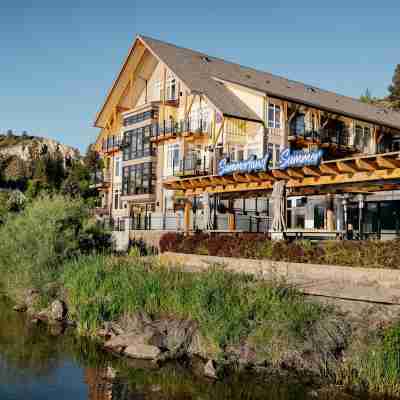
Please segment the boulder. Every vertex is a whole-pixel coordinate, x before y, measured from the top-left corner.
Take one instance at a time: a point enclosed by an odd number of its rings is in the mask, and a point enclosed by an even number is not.
[[[127,313],[122,316],[118,321],[118,322],[113,324],[115,328],[116,326],[122,331],[127,333],[138,330],[142,329],[146,326],[152,323],[152,319],[144,312],[139,312],[135,313]]]
[[[67,308],[64,302],[60,300],[56,300],[54,301],[53,301],[50,307],[50,311],[49,316],[52,319],[56,321],[60,321],[64,320],[67,314]]]
[[[218,378],[217,373],[214,362],[213,360],[208,360],[204,367],[204,375],[209,378],[213,379],[217,379]]]
[[[170,356],[177,357],[188,353],[194,335],[197,331],[197,325],[194,321],[186,320],[165,319],[165,320],[156,321],[152,324],[161,334],[163,338],[161,346],[170,352]]]
[[[160,355],[161,351],[158,347],[141,343],[136,343],[128,346],[124,349],[123,354],[133,358],[150,360],[154,360]]]
[[[138,330],[128,333],[112,337],[103,345],[106,347],[119,352],[125,348],[136,345],[142,345],[142,344],[155,346],[161,348],[163,339],[158,331],[154,328],[150,326],[146,326],[143,330]]]
[[[28,307],[27,306],[26,304],[18,304],[13,307],[13,309],[14,311],[19,312],[26,312]]]

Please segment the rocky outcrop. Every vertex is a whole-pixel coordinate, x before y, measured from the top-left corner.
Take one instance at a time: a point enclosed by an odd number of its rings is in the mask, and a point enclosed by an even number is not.
[[[45,149],[49,154],[53,154],[58,150],[64,158],[69,157],[73,159],[79,158],[79,151],[76,149],[61,143],[55,140],[41,137],[32,137],[25,139],[21,137],[14,137],[21,139],[16,141],[16,144],[6,145],[0,145],[0,155],[11,157],[17,157],[23,161],[28,162],[32,161],[35,154],[39,153]]]

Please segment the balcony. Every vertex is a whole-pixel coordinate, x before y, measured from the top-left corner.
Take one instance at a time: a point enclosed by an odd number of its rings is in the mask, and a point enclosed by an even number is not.
[[[350,132],[347,128],[342,130],[328,129],[322,129],[318,131],[314,130],[290,131],[288,139],[292,146],[301,148],[313,144],[320,146],[322,148],[326,148],[337,155],[344,155],[350,153],[354,153],[358,151],[357,148],[350,144]]]
[[[104,153],[108,153],[116,151],[118,151],[120,147],[120,138],[116,136],[111,136],[106,139],[103,140],[102,145],[102,152]]]
[[[209,161],[205,156],[201,157],[196,155],[191,155],[187,157],[184,157],[180,160],[175,161],[173,167],[172,175],[176,177],[187,177],[194,176],[209,175],[211,172],[211,165]]]
[[[91,174],[90,185],[91,188],[100,188],[108,186],[111,182],[111,175],[109,171],[95,171],[97,172]]]
[[[156,124],[152,126],[152,131],[151,133],[153,142],[157,142],[180,136],[187,137],[197,137],[206,136],[210,135],[211,131],[211,125],[209,121],[203,120],[198,120],[187,119],[177,122],[172,120],[168,121],[165,121],[161,124]]]

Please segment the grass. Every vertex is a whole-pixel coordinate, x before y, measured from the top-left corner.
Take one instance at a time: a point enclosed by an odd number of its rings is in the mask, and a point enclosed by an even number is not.
[[[251,333],[264,326],[272,326],[275,322],[284,323],[293,338],[303,340],[307,334],[307,330],[314,322],[323,318],[324,307],[316,303],[306,302],[300,294],[281,285],[258,282],[249,276],[229,273],[220,268],[212,268],[204,273],[191,273],[176,269],[169,269],[163,266],[146,264],[137,259],[117,259],[99,255],[80,258],[65,266],[62,282],[67,291],[73,317],[79,321],[80,329],[89,333],[94,332],[104,321],[117,319],[127,312],[144,311],[155,317],[172,316],[194,320],[198,322],[204,336],[221,348],[229,344],[236,344]]]
[[[338,379],[339,383],[352,387],[356,386],[361,389],[393,396],[400,396],[400,324],[396,323],[381,332],[372,332],[367,336],[366,340],[359,341],[355,339],[355,346],[350,350],[352,355],[343,367],[338,375]]]

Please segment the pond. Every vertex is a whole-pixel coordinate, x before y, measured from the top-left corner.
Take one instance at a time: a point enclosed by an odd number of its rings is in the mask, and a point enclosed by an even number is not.
[[[250,400],[302,400],[317,398],[335,400],[355,399],[356,397],[343,394],[322,394],[318,395],[300,384],[258,376],[238,374],[223,381],[213,382],[182,365],[172,363],[159,369],[150,363],[131,360],[123,360],[106,353],[100,349],[91,341],[79,338],[71,332],[61,333],[57,327],[38,326],[31,323],[27,316],[12,311],[12,305],[8,304],[4,299],[0,299],[0,400],[45,400],[49,399],[66,400],[137,400],[141,399],[158,400],[237,400],[241,399]]]

